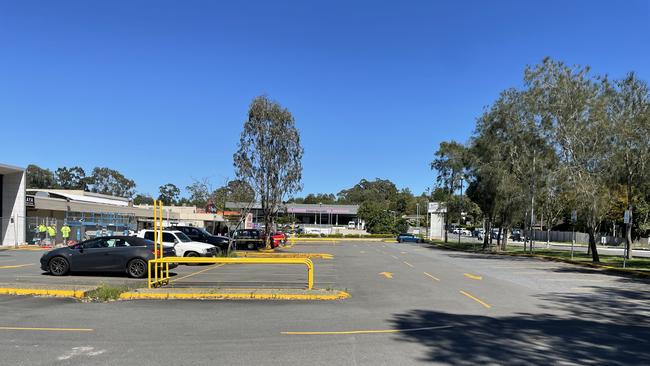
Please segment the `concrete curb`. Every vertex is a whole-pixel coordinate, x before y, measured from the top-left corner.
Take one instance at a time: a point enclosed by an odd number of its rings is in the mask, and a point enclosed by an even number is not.
[[[64,297],[80,299],[85,298],[87,293],[97,288],[96,287],[88,289],[71,289],[37,288],[27,288],[5,287],[0,287],[0,295],[29,296],[39,296],[60,297]]]
[[[455,248],[440,244],[428,243],[428,245],[435,247],[453,251],[471,253],[496,255],[518,257],[536,258],[542,260],[566,263],[586,267],[600,269],[604,271],[618,274],[635,276],[641,278],[650,278],[650,271],[634,270],[621,268],[600,264],[573,260],[538,254],[515,253],[493,252],[480,252],[464,250]]]
[[[246,293],[242,292],[228,292],[224,290],[224,292],[205,293],[197,292],[174,292],[173,290],[162,292],[139,292],[135,291],[122,293],[120,296],[120,300],[262,300],[266,301],[273,300],[296,301],[325,301],[342,300],[350,298],[350,294],[344,291],[340,291],[330,294],[325,294],[309,293],[299,294],[263,292],[254,292],[257,291],[269,291],[267,290],[252,290]]]

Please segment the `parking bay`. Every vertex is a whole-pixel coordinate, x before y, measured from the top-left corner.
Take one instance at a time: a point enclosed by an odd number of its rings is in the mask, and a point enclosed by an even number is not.
[[[241,265],[237,264],[229,265],[217,264],[215,265],[197,265],[193,266],[181,265],[171,270],[171,286],[177,288],[187,287],[242,288],[305,288],[307,283],[307,271],[305,267],[300,265]],[[121,273],[73,273],[69,275],[60,277],[53,276],[41,270],[39,260],[44,251],[38,250],[2,250],[0,254],[0,287],[28,287],[32,285],[41,287],[72,286],[126,285],[132,288],[146,287],[146,279],[132,279]],[[315,288],[338,288],[333,260],[315,260]]]

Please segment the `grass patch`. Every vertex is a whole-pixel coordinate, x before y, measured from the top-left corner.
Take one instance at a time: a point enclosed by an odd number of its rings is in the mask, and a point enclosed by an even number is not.
[[[570,250],[562,250],[539,248],[535,248],[531,256],[544,256],[567,260],[572,260],[577,262],[592,263],[591,255],[581,252],[574,252],[572,259]],[[464,251],[474,251],[479,252],[496,253],[494,250],[490,251],[482,251],[482,242],[478,241],[476,243],[464,241],[459,242],[450,240],[447,244],[442,241],[432,241],[431,243],[435,245],[440,245],[450,249]],[[630,260],[625,260],[625,269],[650,271],[650,258],[643,258],[637,257]],[[623,260],[622,256],[604,255],[599,253],[600,259],[600,264],[617,268],[623,268]],[[529,249],[525,252],[522,246],[508,246],[506,251],[501,251],[498,253],[507,253],[525,255],[531,255]]]
[[[87,293],[86,296],[90,301],[105,302],[118,299],[122,293],[130,291],[132,289],[126,285],[115,286],[111,285],[106,285],[102,284],[97,288]]]

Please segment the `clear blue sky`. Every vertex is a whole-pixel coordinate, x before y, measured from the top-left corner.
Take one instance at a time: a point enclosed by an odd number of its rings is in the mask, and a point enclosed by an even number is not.
[[[292,1],[77,1],[0,1],[0,162],[23,166],[32,163],[49,168],[79,165],[89,171],[95,166],[113,167],[136,181],[140,192],[157,193],[158,186],[170,182],[184,188],[194,178],[209,177],[216,186],[233,175],[232,158],[251,98],[265,93],[293,112],[304,143],[304,192],[337,192],[365,178],[387,178],[418,193],[431,186],[436,175],[428,167],[439,141],[451,139],[466,141],[472,132],[475,118],[505,87],[520,86],[524,67],[548,56],[573,64],[589,64],[595,72],[617,78],[634,69],[644,80],[650,80],[650,1]]]

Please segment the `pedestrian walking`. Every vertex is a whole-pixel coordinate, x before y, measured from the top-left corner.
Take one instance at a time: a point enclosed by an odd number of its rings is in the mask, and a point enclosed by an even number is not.
[[[39,239],[39,245],[43,245],[46,238],[46,233],[47,229],[45,225],[41,223],[41,224],[38,225]]]
[[[50,244],[54,245],[56,238],[56,230],[54,226],[50,225],[48,226],[47,227],[47,232],[50,238]]]

